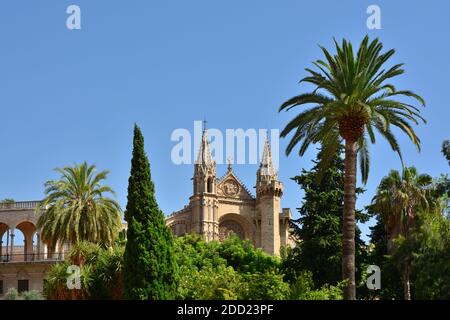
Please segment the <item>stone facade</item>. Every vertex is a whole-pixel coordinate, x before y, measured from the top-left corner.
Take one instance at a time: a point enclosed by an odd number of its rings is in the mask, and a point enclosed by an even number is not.
[[[67,246],[58,243],[55,248],[48,247],[45,243],[41,243],[37,223],[40,213],[35,211],[40,201],[29,201],[25,202],[0,203],[0,300],[9,288],[15,288],[19,290],[33,290],[42,291],[44,279],[50,266],[55,263],[64,259],[64,254],[67,250]],[[15,238],[19,230],[23,235],[23,243],[17,243]]]
[[[52,260],[42,260],[38,261],[20,262],[18,261],[6,263],[0,263],[0,279],[2,290],[0,290],[0,300],[3,299],[4,295],[10,288],[14,288],[18,290],[29,291],[34,290],[42,292],[44,280],[50,267],[58,261]]]
[[[194,166],[193,187],[193,194],[189,199],[189,204],[179,211],[174,213],[167,218],[166,222],[175,236],[178,236],[194,232],[200,234],[207,241],[217,240],[222,241],[232,233],[243,239],[248,239],[257,247],[261,248],[269,254],[278,255],[281,247],[293,245],[289,235],[289,221],[291,217],[290,209],[281,209],[281,199],[283,192],[283,184],[279,181],[273,165],[269,143],[265,143],[260,165],[256,175],[256,195],[254,197],[233,171],[231,164],[228,165],[228,170],[223,177],[217,179],[216,170],[216,164],[212,159],[206,130],[204,130],[201,144],[196,162]]]

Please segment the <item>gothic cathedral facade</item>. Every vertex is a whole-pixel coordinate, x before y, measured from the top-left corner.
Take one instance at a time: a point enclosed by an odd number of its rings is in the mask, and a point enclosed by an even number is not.
[[[212,157],[206,131],[204,129],[201,144],[196,162],[194,166],[193,187],[193,193],[189,200],[189,204],[179,211],[175,212],[168,217],[166,222],[175,236],[179,236],[194,232],[201,235],[207,241],[217,240],[222,241],[232,233],[243,239],[251,241],[255,247],[261,248],[266,252],[273,255],[279,255],[281,247],[292,245],[292,240],[289,236],[289,221],[292,217],[290,209],[286,208],[281,209],[281,199],[283,192],[283,184],[278,179],[272,160],[270,147],[267,140],[265,144],[259,168],[256,175],[256,197],[251,193],[239,179],[229,163],[227,173],[222,177],[217,179],[216,170],[216,164]]]

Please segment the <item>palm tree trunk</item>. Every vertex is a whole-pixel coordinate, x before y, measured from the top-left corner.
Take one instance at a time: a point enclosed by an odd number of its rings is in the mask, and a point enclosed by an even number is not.
[[[408,259],[405,263],[403,274],[404,295],[404,299],[407,300],[411,300],[411,290],[410,279],[411,271],[410,262]],[[412,208],[411,205],[408,209],[407,207],[406,225],[405,236],[407,240],[408,238],[409,240],[412,229],[413,223],[413,219],[414,217],[412,213]]]
[[[407,264],[404,270],[403,280],[404,288],[404,299],[407,300],[411,300],[411,296],[410,279],[410,269],[408,263]]]
[[[356,171],[357,149],[357,145],[355,141],[345,140],[345,161],[344,184],[344,198],[343,221],[343,246],[342,269],[342,274],[343,280],[347,280],[347,285],[344,289],[344,299],[349,300],[356,300],[355,269],[355,213]]]

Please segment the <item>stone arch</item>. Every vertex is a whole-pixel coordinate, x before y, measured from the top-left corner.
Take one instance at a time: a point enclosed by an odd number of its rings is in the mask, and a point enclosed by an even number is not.
[[[0,223],[0,240],[3,236],[5,232],[6,233],[9,228],[9,225],[7,223],[1,222]]]
[[[15,227],[15,229],[17,229],[23,232],[24,234],[25,235],[33,234],[37,231],[37,227],[36,226],[33,222],[26,220],[19,222]]]
[[[20,244],[19,241],[16,241],[16,245],[19,247],[15,250],[15,254],[16,254],[18,258],[16,260],[20,258],[20,260],[25,261],[30,261],[34,259],[35,248],[36,244],[35,237],[37,231],[37,227],[32,221],[25,220],[18,223],[15,227],[16,233],[18,229],[23,235],[23,244]]]
[[[176,220],[169,224],[168,227],[172,232],[173,235],[176,236],[181,236],[186,234],[190,232],[190,224],[188,220],[182,219],[184,220]]]
[[[254,236],[254,229],[251,223],[246,218],[241,215],[234,213],[227,213],[229,214],[222,215],[219,220],[219,240],[222,241],[226,239],[231,233],[235,233],[239,238],[243,239],[253,240]]]
[[[10,229],[9,225],[3,222],[0,222],[0,262],[5,262],[8,258],[9,246],[9,242],[10,232],[9,234]]]

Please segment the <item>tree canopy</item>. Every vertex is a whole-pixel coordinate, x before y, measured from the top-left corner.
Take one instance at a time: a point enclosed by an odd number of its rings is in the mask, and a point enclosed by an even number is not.
[[[41,239],[46,243],[54,247],[57,241],[68,242],[73,244],[83,241],[88,241],[109,244],[113,242],[121,227],[121,209],[119,204],[114,200],[106,196],[107,192],[114,195],[113,191],[109,186],[101,184],[107,177],[108,171],[103,171],[96,174],[96,167],[85,162],[80,165],[55,169],[60,175],[59,180],[50,180],[45,183],[45,197],[36,210],[40,214],[37,227],[41,229]]]

